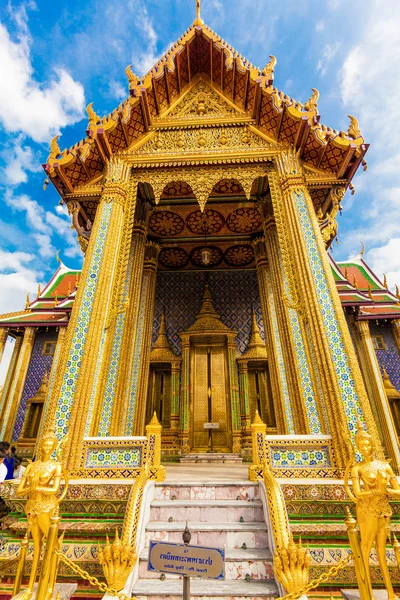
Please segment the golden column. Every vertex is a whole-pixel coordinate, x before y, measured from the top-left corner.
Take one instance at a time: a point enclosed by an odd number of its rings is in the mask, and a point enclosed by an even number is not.
[[[8,400],[10,391],[14,380],[14,375],[21,347],[22,346],[23,336],[18,336],[15,341],[13,350],[8,368],[6,378],[2,390],[0,400],[0,423],[4,423],[4,416],[5,408],[8,404]]]
[[[181,384],[181,396],[180,419],[180,434],[181,450],[182,454],[190,453],[189,426],[189,416],[190,394],[190,334],[181,334],[182,352],[182,361]]]
[[[137,329],[133,376],[131,390],[130,403],[128,409],[128,420],[126,426],[126,435],[144,435],[145,427],[146,406],[149,372],[155,297],[156,276],[158,261],[158,257],[161,247],[153,242],[146,243],[143,271],[143,276]]]
[[[378,425],[382,433],[384,446],[393,464],[400,464],[400,455],[396,431],[393,420],[380,369],[370,333],[369,321],[355,321],[356,339],[356,344],[360,353],[360,363],[367,389],[370,393],[370,398],[371,402],[376,409]]]
[[[251,420],[250,410],[249,395],[248,368],[248,364],[246,360],[238,359],[239,379],[239,385],[241,405],[241,419],[242,433],[244,436],[249,434],[250,430]]]
[[[253,245],[255,253],[257,274],[261,306],[263,318],[266,344],[272,391],[278,434],[294,433],[294,428],[293,419],[281,347],[277,326],[276,314],[274,310],[274,299],[271,292],[270,277],[270,270],[266,252],[264,237],[260,237],[253,240]]]
[[[392,330],[398,351],[400,354],[400,319],[394,319],[391,324],[392,326]]]
[[[291,399],[293,416],[296,434],[308,434],[311,432],[309,426],[303,394],[302,383],[300,379],[299,364],[297,360],[295,349],[295,343],[291,326],[289,314],[290,308],[284,303],[288,301],[287,289],[285,290],[281,267],[282,263],[276,229],[276,225],[274,219],[270,218],[268,220],[264,218],[263,222],[265,243],[268,260],[270,267],[270,277],[276,310],[279,331],[286,371],[289,394]],[[320,429],[317,433],[321,433]]]
[[[2,411],[0,439],[11,440],[13,430],[15,421],[25,382],[27,372],[36,335],[36,328],[32,327],[25,328],[21,346],[18,353],[18,359],[12,375],[12,381],[7,396],[4,400],[3,411]]]
[[[313,346],[308,352],[315,359],[314,368],[319,374],[321,389],[338,466],[344,466],[348,458],[348,450],[342,439],[348,430],[355,436],[357,416],[363,416],[373,437],[381,457],[383,452],[348,328],[333,277],[311,198],[307,189],[302,168],[295,153],[291,150],[286,150],[276,157],[277,172],[269,172],[270,188],[280,247],[291,296],[292,306],[309,329],[310,339],[306,341]]]
[[[79,468],[81,459],[82,446],[87,423],[93,418],[93,403],[99,382],[98,365],[103,352],[105,333],[115,315],[111,314],[110,307],[123,228],[124,211],[131,168],[118,159],[112,159],[107,165],[103,189],[86,254],[80,282],[73,308],[60,363],[59,374],[54,385],[50,410],[54,410],[56,435],[60,440],[68,429],[71,433],[64,448],[65,458],[70,468]]]
[[[121,356],[111,421],[109,435],[125,435],[128,410],[130,399],[131,385],[133,374],[133,367],[136,345],[136,339],[142,283],[143,269],[145,250],[145,246],[147,231],[147,226],[145,221],[135,221],[133,229],[130,260],[132,261],[131,274],[129,286],[126,315],[126,324],[124,330],[122,342]]]
[[[0,328],[0,364],[2,359],[8,335],[8,329],[4,328]]]
[[[171,365],[171,412],[170,423],[171,433],[178,433],[180,428],[179,425],[180,420],[179,411],[180,389],[180,384],[181,362],[173,362]]]

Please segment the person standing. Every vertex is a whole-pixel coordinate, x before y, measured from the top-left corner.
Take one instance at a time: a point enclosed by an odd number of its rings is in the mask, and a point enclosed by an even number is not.
[[[14,457],[12,456],[10,444],[9,442],[4,441],[0,443],[6,454],[3,463],[6,466],[7,470],[7,475],[5,478],[6,480],[13,479],[14,477]]]

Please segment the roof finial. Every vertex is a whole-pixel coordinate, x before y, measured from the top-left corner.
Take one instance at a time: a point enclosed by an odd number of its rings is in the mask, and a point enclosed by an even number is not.
[[[362,248],[360,254],[360,256],[364,255],[365,251],[365,246],[363,242],[361,241],[360,241]]]
[[[196,25],[203,25],[204,23],[200,16],[201,2],[201,0],[196,0],[196,18],[193,24]]]
[[[58,263],[61,263],[62,262],[59,256],[59,254],[60,250],[57,250],[56,253],[56,259]]]
[[[384,288],[388,289],[387,277],[386,274],[383,274],[383,279],[384,277],[383,282]]]

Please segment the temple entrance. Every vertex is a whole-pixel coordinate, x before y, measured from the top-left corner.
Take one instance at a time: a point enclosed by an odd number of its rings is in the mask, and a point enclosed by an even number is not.
[[[232,444],[231,437],[231,418],[229,384],[226,346],[215,342],[213,344],[199,343],[193,344],[191,348],[190,381],[190,445],[193,452],[197,453],[206,452],[211,449],[211,434],[214,450],[218,452],[230,452]],[[218,429],[209,430],[204,428],[205,423],[213,423],[218,425]]]

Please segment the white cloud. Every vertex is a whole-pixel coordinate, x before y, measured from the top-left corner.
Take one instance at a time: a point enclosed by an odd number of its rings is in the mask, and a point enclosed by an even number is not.
[[[359,36],[345,58],[340,76],[340,88],[342,100],[349,114],[353,114],[359,119],[361,131],[366,141],[372,144],[366,158],[369,164],[368,172],[357,178],[356,189],[360,182],[361,199],[370,198],[370,203],[359,206],[360,214],[357,231],[341,237],[350,254],[354,254],[359,239],[369,243],[370,247],[366,254],[366,259],[380,276],[384,271],[393,282],[400,281],[400,221],[398,216],[400,204],[400,172],[398,166],[399,161],[400,131],[398,124],[398,104],[400,97],[400,80],[398,76],[400,60],[400,6],[397,0],[388,0],[384,5],[378,0],[369,0],[365,5],[364,13],[366,17]]]
[[[25,8],[21,7],[14,15],[17,25],[16,40],[12,39],[6,27],[0,22],[0,79],[3,83],[0,87],[0,122],[7,132],[23,132],[37,142],[46,141],[61,128],[69,124],[79,121],[83,117],[84,101],[84,93],[82,85],[74,80],[66,70],[60,67],[55,68],[53,74],[50,73],[48,82],[44,85],[36,80],[31,60],[30,51],[32,42],[27,25],[27,18]]]
[[[337,54],[340,48],[340,43],[337,41],[333,43],[328,43],[323,49],[321,53],[321,57],[317,64],[317,70],[322,77],[326,74],[328,69],[328,65],[330,64]]]
[[[46,234],[38,233],[33,236],[38,245],[38,249],[39,253],[42,258],[46,258],[51,257],[55,255],[55,250],[51,243],[51,237]]]
[[[21,183],[26,183],[28,179],[27,172],[39,172],[41,168],[39,161],[34,155],[31,147],[24,144],[26,136],[20,135],[13,140],[13,145],[11,145],[11,140],[9,140],[9,145],[6,152],[3,153],[6,164],[4,172],[6,183],[13,185],[18,185]]]
[[[139,74],[143,75],[148,72],[162,55],[162,52],[157,52],[158,37],[145,6],[140,6],[138,9],[136,24],[142,31],[147,42],[147,47],[132,58],[132,64]]]
[[[110,80],[109,84],[108,85],[108,95],[113,98],[119,101],[125,99],[128,95],[127,87],[124,88],[121,84],[121,83],[115,80]]]
[[[316,32],[320,33],[320,32],[324,31],[325,27],[325,24],[323,20],[317,22],[315,28]]]
[[[25,307],[25,301],[27,293],[35,294],[37,289],[38,281],[42,274],[36,271],[32,264],[35,260],[35,255],[23,252],[8,252],[0,249],[0,287],[1,291],[0,300],[0,314],[21,310]]]

